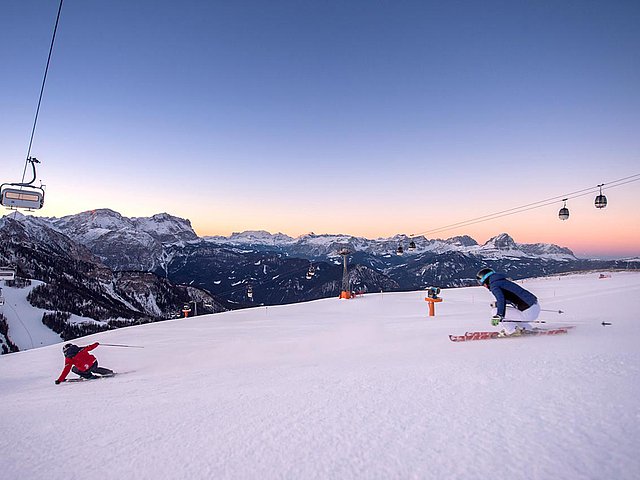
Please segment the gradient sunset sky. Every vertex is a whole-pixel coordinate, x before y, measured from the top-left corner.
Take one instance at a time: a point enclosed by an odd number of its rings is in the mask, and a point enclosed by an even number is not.
[[[200,236],[261,229],[295,236],[306,233],[345,233],[373,238],[422,232],[640,173],[640,1],[363,1],[65,0],[32,153],[42,161],[38,176],[47,186],[46,205],[37,215],[58,217],[98,208],[110,208],[130,217],[166,212],[190,220]],[[20,180],[59,0],[2,1],[0,20],[0,177],[3,182]],[[640,181],[604,191],[610,201],[607,209],[595,210],[592,195],[570,200],[571,219],[562,223],[556,216],[563,203],[439,233],[428,238],[468,234],[480,242],[505,231],[522,243],[547,242],[567,246],[580,256],[640,256]]]

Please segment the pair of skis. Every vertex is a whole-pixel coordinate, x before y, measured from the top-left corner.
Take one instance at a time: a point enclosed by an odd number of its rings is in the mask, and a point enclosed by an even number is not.
[[[517,338],[530,337],[546,335],[556,335],[568,333],[568,331],[574,326],[563,326],[565,327],[525,330],[514,334],[506,335],[496,331],[483,331],[467,332],[463,335],[449,335],[450,340],[454,342],[460,342],[480,340],[498,339]]]
[[[92,377],[86,378],[88,377],[80,377],[68,379],[65,380],[65,383],[72,383],[89,381],[102,379],[111,378],[117,375],[117,371],[112,374],[104,375],[98,376],[100,375],[96,375]]]

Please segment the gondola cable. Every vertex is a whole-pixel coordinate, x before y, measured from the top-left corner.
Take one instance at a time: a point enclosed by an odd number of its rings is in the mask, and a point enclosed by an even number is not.
[[[638,181],[640,181],[640,174],[636,174],[596,186],[549,198],[517,207],[455,223],[417,233],[411,234],[410,237],[414,237],[422,235],[438,233],[444,231],[476,224],[515,214],[542,207],[551,205],[565,199],[572,199],[595,193],[605,185],[610,189]]]

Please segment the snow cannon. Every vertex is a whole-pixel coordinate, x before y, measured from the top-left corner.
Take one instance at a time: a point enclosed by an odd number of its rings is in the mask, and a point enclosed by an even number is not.
[[[427,295],[424,300],[427,301],[429,306],[429,316],[431,317],[435,316],[435,304],[443,301],[442,297],[438,297],[438,295],[442,290],[438,287],[429,287],[427,290]]]

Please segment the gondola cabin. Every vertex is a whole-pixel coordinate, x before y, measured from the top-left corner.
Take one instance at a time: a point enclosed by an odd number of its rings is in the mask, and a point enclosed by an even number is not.
[[[563,199],[564,205],[563,203],[563,207],[559,210],[558,216],[560,220],[566,220],[569,218],[570,214],[566,204],[567,199]]]
[[[565,206],[560,209],[558,215],[560,220],[567,220],[569,217],[570,216],[569,209]]]
[[[306,279],[308,280],[312,279],[315,274],[315,269],[313,265],[311,265],[308,270],[306,275]]]
[[[597,209],[601,209],[606,207],[607,205],[607,199],[605,195],[599,194],[601,195],[596,196],[595,201],[595,206]]]
[[[607,205],[607,200],[606,196],[605,196],[602,191],[602,187],[606,184],[603,183],[596,186],[599,188],[599,193],[596,197],[594,202],[597,209],[601,209],[606,207]]]

